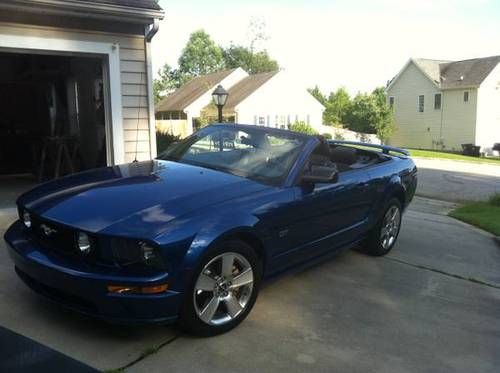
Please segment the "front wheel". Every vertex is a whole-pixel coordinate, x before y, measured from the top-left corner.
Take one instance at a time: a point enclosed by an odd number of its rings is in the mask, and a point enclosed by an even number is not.
[[[223,242],[203,259],[195,273],[194,278],[186,296],[180,317],[180,325],[190,333],[202,336],[212,336],[228,331],[236,326],[247,316],[254,304],[258,293],[262,269],[260,262],[253,249],[244,242],[235,240]]]
[[[386,205],[383,216],[382,217],[369,234],[361,249],[361,251],[369,255],[376,256],[382,256],[387,254],[394,246],[398,237],[401,225],[402,213],[401,204],[398,199],[394,198]]]

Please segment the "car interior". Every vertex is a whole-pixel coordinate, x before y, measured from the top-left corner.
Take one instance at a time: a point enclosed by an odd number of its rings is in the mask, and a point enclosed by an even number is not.
[[[363,168],[385,161],[386,157],[373,151],[369,151],[354,147],[335,144],[330,144],[322,138],[321,142],[311,155],[310,164],[327,166],[331,164],[337,168],[337,172],[343,172],[351,170]]]

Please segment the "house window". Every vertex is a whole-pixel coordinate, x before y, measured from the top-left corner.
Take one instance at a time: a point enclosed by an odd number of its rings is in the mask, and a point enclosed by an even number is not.
[[[440,110],[441,108],[441,99],[442,97],[440,93],[434,95],[434,109],[436,110]]]
[[[258,120],[258,124],[261,125],[265,125],[265,117],[261,116],[259,116]]]
[[[418,112],[424,112],[424,95],[419,95],[418,98]]]
[[[469,93],[468,91],[464,91],[463,98],[464,102],[468,102],[469,100]]]
[[[394,96],[390,96],[389,99],[389,105],[391,109],[394,107],[395,98]]]

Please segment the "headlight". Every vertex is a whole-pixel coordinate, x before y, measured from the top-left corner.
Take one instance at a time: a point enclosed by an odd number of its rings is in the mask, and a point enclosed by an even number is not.
[[[86,255],[90,252],[92,247],[91,244],[89,237],[86,233],[80,232],[77,235],[77,246],[79,250],[82,254]]]
[[[147,265],[158,268],[164,268],[164,263],[160,254],[159,253],[157,248],[144,242],[140,242],[139,244],[142,262]]]
[[[24,224],[27,228],[30,228],[31,226],[31,218],[30,214],[26,211],[24,211],[22,215],[22,219]]]
[[[119,238],[114,238],[111,243],[113,259],[118,264],[125,266],[127,265],[142,264],[160,269],[164,269],[165,267],[162,257],[159,252],[157,247],[142,241]]]

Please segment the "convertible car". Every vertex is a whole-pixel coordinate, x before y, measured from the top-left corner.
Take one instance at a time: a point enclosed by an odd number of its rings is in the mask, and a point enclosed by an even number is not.
[[[6,232],[5,239],[18,276],[36,292],[66,307],[88,315],[119,323],[177,322],[191,333],[207,336],[225,332],[239,324],[249,313],[256,300],[262,281],[323,259],[342,250],[355,248],[375,257],[388,253],[395,244],[400,228],[402,214],[414,196],[417,180],[416,166],[404,150],[383,146],[327,141],[323,138],[289,131],[249,125],[215,124],[204,128],[187,138],[171,146],[155,160],[92,170],[45,183],[18,198],[19,219]]]

